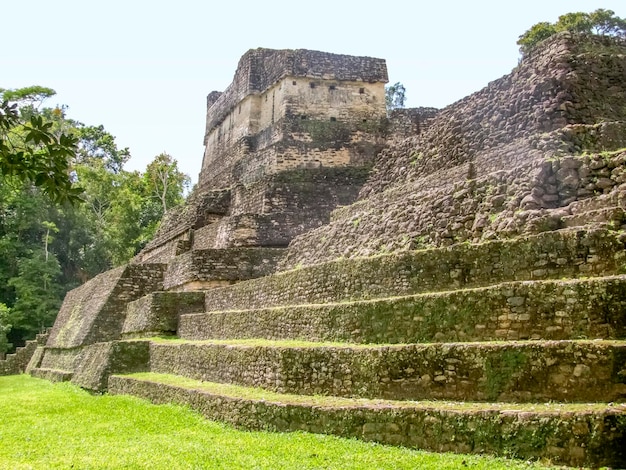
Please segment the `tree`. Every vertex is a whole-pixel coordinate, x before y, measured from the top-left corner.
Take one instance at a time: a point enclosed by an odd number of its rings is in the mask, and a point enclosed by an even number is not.
[[[10,177],[22,182],[28,182],[40,188],[52,199],[58,202],[77,202],[83,190],[74,185],[70,173],[70,164],[76,153],[78,140],[74,135],[63,133],[56,134],[52,132],[53,124],[37,112],[33,104],[55,94],[53,90],[41,87],[29,87],[24,89],[14,90],[0,89],[0,162],[0,175]]]
[[[115,143],[115,137],[104,129],[103,125],[95,126],[85,126],[81,123],[76,123],[78,141],[78,161],[84,162],[88,159],[98,159],[103,161],[105,167],[114,173],[120,173],[124,164],[130,159],[130,153],[129,148],[119,149]]]
[[[8,340],[7,335],[11,329],[12,325],[9,323],[9,316],[10,310],[5,304],[0,302],[0,359],[2,359],[7,351],[11,348],[11,344]]]
[[[43,252],[36,252],[27,257],[21,259],[18,264],[18,276],[9,280],[9,285],[15,288],[16,296],[16,301],[10,312],[10,319],[12,326],[11,338],[22,340],[33,337],[52,324],[60,307],[63,289],[58,280],[61,273],[60,266],[54,254],[50,254],[46,261]]]
[[[176,160],[164,153],[156,157],[145,172],[129,172],[122,168],[131,155],[127,148],[118,148],[114,137],[102,126],[88,126],[65,116],[65,106],[46,107],[41,104],[55,92],[42,86],[15,90],[0,90],[0,102],[5,99],[0,115],[0,129],[2,149],[0,156],[0,353],[23,344],[42,329],[52,325],[65,293],[101,272],[128,261],[152,238],[164,212],[183,201],[189,178],[179,171]],[[73,194],[80,198],[81,204],[58,203],[72,199]],[[48,175],[59,179],[61,184],[49,186]],[[69,188],[76,189],[79,184],[82,192],[63,192]],[[72,145],[63,146],[65,137]]]
[[[12,102],[19,104],[20,113],[24,114],[28,111],[29,107],[38,111],[45,100],[55,95],[56,93],[53,89],[39,86],[32,86],[16,89],[6,89],[0,88],[0,93],[5,101]]]
[[[405,104],[406,95],[405,94],[405,88],[399,81],[394,84],[385,87],[385,101],[387,109],[390,110],[401,108],[403,108]]]
[[[520,52],[524,55],[530,51],[535,45],[557,33],[558,31],[555,25],[547,22],[541,22],[534,25],[520,37],[517,43],[520,47]]]
[[[590,12],[591,26],[591,32],[594,34],[621,37],[626,37],[626,19],[615,16],[615,14],[612,10],[598,9],[591,13]]]
[[[161,203],[162,209],[161,216],[171,207],[180,204],[183,200],[183,194],[190,183],[190,178],[179,170],[177,165],[177,161],[166,153],[161,153],[155,157],[153,161],[148,166],[145,173],[146,185],[150,192],[150,196],[156,199]]]
[[[575,12],[561,15],[556,23],[542,22],[535,24],[527,31],[519,37],[517,43],[520,47],[521,54],[525,55],[531,50],[540,42],[562,31],[620,37],[626,37],[626,20],[616,16],[612,10],[598,9],[591,13]]]

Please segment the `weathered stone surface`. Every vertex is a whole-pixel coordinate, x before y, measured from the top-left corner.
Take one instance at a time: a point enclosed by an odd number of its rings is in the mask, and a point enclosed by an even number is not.
[[[233,176],[237,173],[237,182],[249,183],[258,180],[260,176],[291,168],[330,166],[344,166],[361,161],[361,165],[374,157],[374,153],[365,149],[372,140],[371,132],[385,116],[384,84],[388,80],[385,60],[333,54],[304,50],[283,50],[255,49],[247,52],[241,59],[231,85],[215,100],[208,101],[205,141],[206,149],[199,182],[199,186],[228,187],[234,181]],[[256,154],[255,159],[246,158],[251,152]]]
[[[162,289],[164,264],[151,264],[135,265],[131,264],[114,269],[98,276],[87,283],[69,292],[66,297],[50,334],[47,346],[51,348],[74,348],[100,342],[119,339],[125,319],[126,304],[150,292]]]
[[[92,344],[82,349],[74,372],[71,379],[72,383],[89,390],[101,391],[106,389],[109,376],[113,374],[139,372],[148,370],[149,360],[149,346],[147,341],[114,341],[110,342]]]
[[[265,276],[274,272],[278,261],[284,254],[284,250],[275,248],[231,248],[227,249],[217,249],[193,250],[177,257],[169,264],[165,273],[163,287],[168,290],[182,290],[190,286],[197,289],[210,287],[221,282],[228,283]]]
[[[364,343],[399,343],[548,339],[556,340],[590,338],[626,338],[626,278],[621,276],[570,281],[514,282],[489,287],[375,300],[278,307],[190,314],[181,316],[177,333],[181,338],[194,340],[239,338],[298,339],[307,340]]]
[[[459,343],[382,346],[327,345],[314,343],[300,346],[271,342],[259,345],[233,341],[226,343],[208,341],[200,342],[159,341],[150,343],[150,371],[158,373],[167,373],[210,382],[230,383],[291,394],[415,400],[440,399],[483,401],[543,402],[548,401],[592,401],[603,395],[607,401],[626,401],[626,345],[622,342],[596,341],[514,342],[508,344],[486,343]],[[424,381],[424,376],[433,377]]]
[[[28,341],[26,343],[23,347],[17,347],[15,353],[7,355],[4,359],[0,360],[0,376],[5,375],[12,375],[29,372],[29,364],[34,356],[36,361],[41,353],[40,347],[47,341],[48,335],[45,333],[37,335],[37,339]]]
[[[371,177],[361,192],[359,203],[335,213],[331,224],[298,237],[291,243],[289,258],[283,269],[341,257],[368,256],[385,251],[401,250],[421,245],[447,246],[453,243],[516,236],[524,232],[560,229],[560,219],[542,212],[566,207],[574,201],[608,192],[621,183],[624,172],[622,151],[607,159],[606,153],[583,157],[575,162],[570,155],[623,149],[626,145],[626,87],[623,76],[626,66],[626,43],[609,38],[586,38],[564,34],[552,38],[528,57],[509,75],[490,83],[486,88],[436,113],[424,132],[401,141],[391,140],[387,148],[379,154]],[[592,83],[585,79],[590,70],[603,77]],[[559,109],[563,102],[581,103],[576,107]],[[562,165],[552,159],[557,157],[566,162]]]
[[[135,301],[128,303],[126,317],[122,331],[122,337],[144,336],[173,335],[177,332],[180,315],[199,312],[204,310],[204,294],[200,292],[155,292]]]
[[[614,273],[623,265],[626,254],[620,234],[605,229],[553,231],[514,239],[474,244],[461,244],[448,247],[395,253],[365,258],[342,259],[296,269],[206,292],[206,311],[234,310],[315,303],[335,302],[413,294],[414,293],[482,286],[498,282],[519,280],[555,279],[585,275],[601,276]]]
[[[617,178],[600,176],[599,170],[590,169],[596,155],[590,156],[538,159],[511,169],[498,171],[477,179],[440,183],[439,175],[392,188],[334,212],[329,224],[293,239],[281,270],[342,257],[370,256],[381,253],[434,246],[446,246],[456,243],[512,238],[527,233],[535,233],[569,227],[606,223],[613,228],[621,227],[624,220],[624,190],[620,189]],[[603,159],[616,170],[626,172],[625,151],[605,153]],[[566,184],[558,175],[563,171],[563,161],[578,168],[565,168],[573,180]],[[586,187],[585,194],[576,189],[582,186]]]
[[[225,421],[238,427],[255,430],[302,431],[331,434],[440,452],[489,453],[512,455],[525,459],[545,458],[559,464],[596,467],[610,465],[622,468],[626,463],[626,452],[622,444],[626,436],[623,405],[608,406],[602,411],[558,411],[564,405],[548,406],[537,405],[534,410],[520,411],[510,404],[492,404],[482,407],[441,403],[407,403],[376,400],[372,402],[326,400],[322,398],[304,397],[298,401],[289,402],[288,397],[243,398],[232,392],[203,390],[201,383],[187,386],[159,382],[159,375],[144,379],[112,375],[109,382],[109,392],[117,394],[130,394],[148,399],[154,403],[176,403],[191,406],[209,419]]]

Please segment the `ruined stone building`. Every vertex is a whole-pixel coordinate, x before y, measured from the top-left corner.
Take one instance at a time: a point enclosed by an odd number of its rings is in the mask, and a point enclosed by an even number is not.
[[[229,88],[209,94],[204,156],[198,185],[184,206],[167,214],[154,240],[129,264],[106,272],[68,293],[47,342],[37,347],[26,371],[49,380],[67,380],[91,390],[133,394],[158,402],[187,403],[209,417],[251,429],[298,430],[335,434],[430,450],[506,455],[572,465],[626,467],[626,69],[626,42],[616,38],[564,34],[545,40],[509,74],[442,110],[418,109],[386,114],[384,91],[387,74],[384,60],[300,50],[249,50],[241,59]],[[233,385],[257,389],[247,395]]]

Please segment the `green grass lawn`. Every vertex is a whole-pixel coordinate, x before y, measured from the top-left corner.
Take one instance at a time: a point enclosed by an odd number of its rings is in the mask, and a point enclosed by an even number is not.
[[[549,468],[522,462],[475,456],[428,453],[327,436],[302,433],[272,433],[239,431],[229,426],[204,420],[200,415],[180,406],[166,405],[155,406],[134,397],[116,396],[94,396],[70,384],[56,384],[23,375],[0,377],[0,469],[93,469],[97,468],[148,469],[372,469],[514,469]]]

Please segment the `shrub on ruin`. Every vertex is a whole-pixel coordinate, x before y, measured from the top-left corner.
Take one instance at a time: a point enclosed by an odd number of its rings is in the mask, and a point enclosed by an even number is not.
[[[591,34],[626,38],[626,20],[615,15],[613,10],[598,9],[590,13],[574,12],[561,15],[556,23],[542,22],[536,24],[519,37],[517,43],[520,47],[521,54],[525,55],[539,43],[544,40],[560,32],[566,31],[585,34]]]

